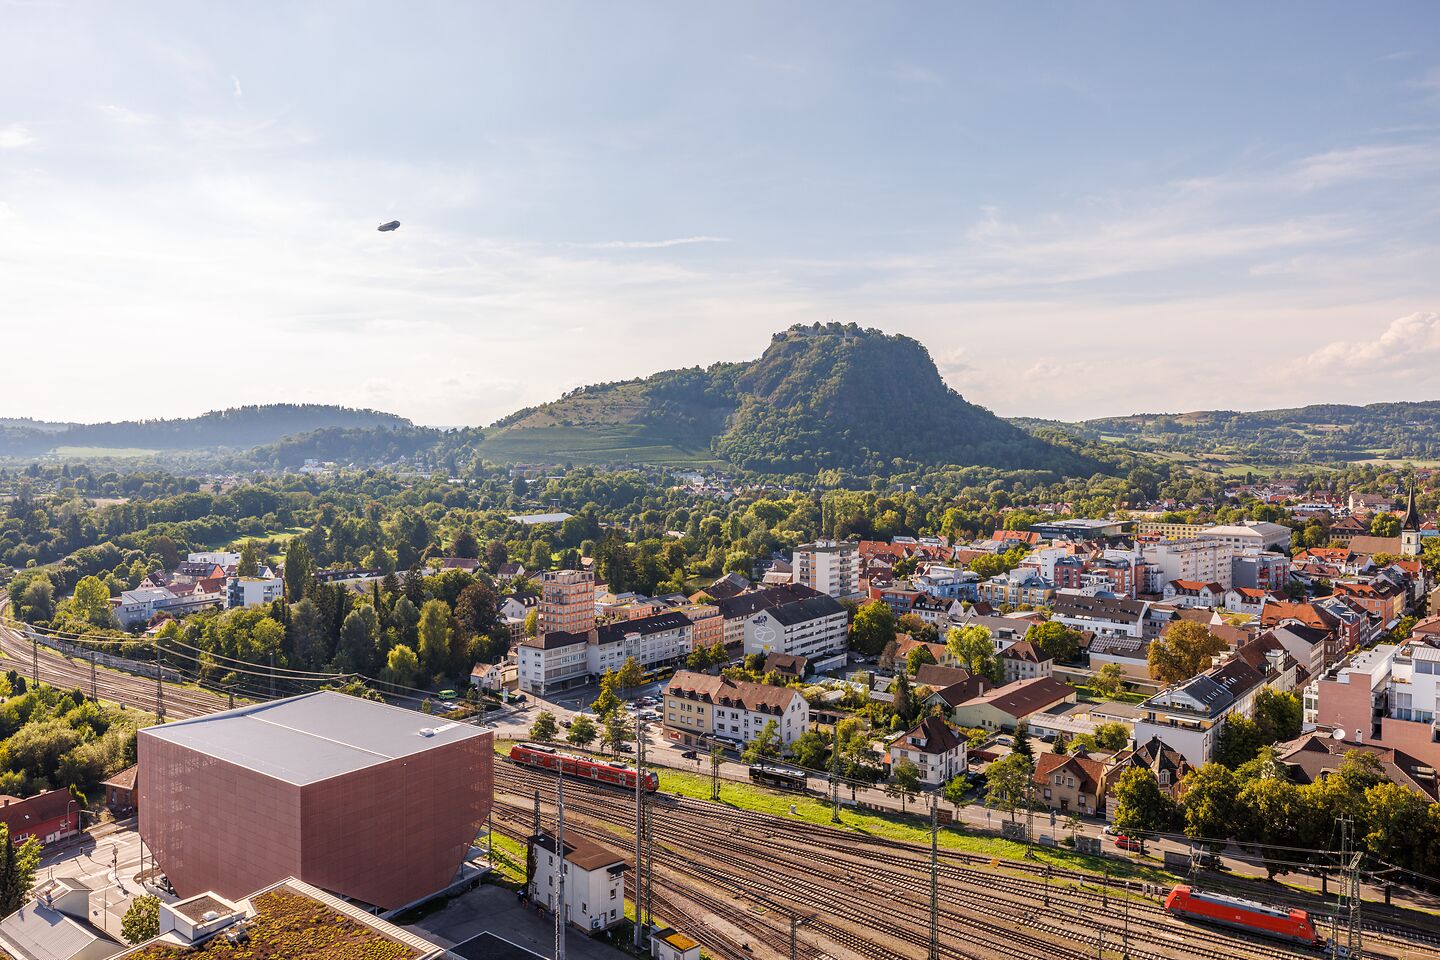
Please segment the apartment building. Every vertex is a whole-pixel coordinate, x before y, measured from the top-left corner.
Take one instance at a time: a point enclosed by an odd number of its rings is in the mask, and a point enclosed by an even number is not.
[[[860,563],[855,543],[830,540],[819,540],[796,547],[793,556],[793,577],[795,582],[832,597],[854,597],[860,594]]]
[[[1055,597],[1052,619],[1065,625],[1101,636],[1116,636],[1139,637],[1144,636],[1146,616],[1150,606],[1148,602],[1128,599],[1065,594]]]
[[[1226,590],[1217,582],[1203,582],[1187,580],[1174,580],[1165,584],[1163,591],[1163,602],[1179,608],[1216,608],[1224,605]]]
[[[1141,543],[1137,545],[1144,562],[1143,578],[1141,592],[1160,595],[1166,583],[1177,580],[1200,582],[1217,582],[1227,589],[1232,585],[1231,559],[1234,553],[1233,547],[1220,540],[1194,538]]]
[[[667,739],[687,745],[705,745],[715,743],[742,746],[753,740],[771,720],[775,722],[780,742],[787,747],[809,728],[809,705],[799,691],[789,688],[732,680],[725,677],[678,670],[665,690],[663,730]]]
[[[648,616],[602,625],[594,632],[593,641],[587,644],[587,666],[591,674],[602,674],[607,670],[619,670],[628,658],[633,658],[647,671],[682,663],[693,649],[693,623],[685,614],[674,610]]]
[[[282,578],[273,574],[268,576],[242,577],[231,577],[227,583],[227,604],[229,608],[249,607],[267,605],[284,597],[284,583]]]
[[[1249,716],[1255,696],[1265,683],[1265,675],[1237,656],[1185,682],[1165,689],[1141,704],[1142,716],[1135,724],[1134,741],[1142,744],[1157,737],[1182,756],[1194,767],[1213,759],[1215,747],[1226,719],[1232,715]]]
[[[1056,596],[1053,584],[1044,578],[1035,567],[1018,567],[1008,573],[999,575],[980,583],[977,588],[978,598],[995,606],[1004,605],[1016,606],[1023,605],[1040,606],[1049,604]]]
[[[591,675],[589,664],[590,633],[570,633],[555,631],[527,639],[516,647],[518,687],[523,692],[544,695],[586,683]]]
[[[596,601],[594,573],[590,570],[547,571],[543,576],[537,631],[542,634],[554,632],[585,633],[594,627],[596,618]]]
[[[1440,767],[1440,729],[1435,722],[1440,705],[1440,649],[1414,639],[1398,644],[1383,644],[1356,653],[1328,670],[1305,691],[1306,718],[1324,730],[1339,731],[1346,743],[1371,744],[1397,749],[1432,767]]]
[[[786,584],[737,595],[717,602],[717,606],[724,623],[724,640],[727,647],[748,654],[783,653],[807,657],[816,673],[832,669],[830,662],[843,657],[848,642],[848,616],[843,606],[831,596],[799,584]]]

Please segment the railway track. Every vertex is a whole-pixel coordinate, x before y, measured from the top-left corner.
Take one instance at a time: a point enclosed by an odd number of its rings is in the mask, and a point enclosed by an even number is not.
[[[77,688],[87,693],[92,689],[91,664],[89,660],[72,658],[43,644],[32,645],[31,640],[0,624],[0,649],[10,662],[9,667],[29,679],[37,667],[41,682],[66,689]],[[154,714],[157,704],[155,679],[98,667],[94,671],[94,690],[99,698]],[[188,719],[225,709],[229,706],[227,698],[167,682],[162,687],[162,700],[167,719]],[[9,599],[0,599],[0,617],[6,613]]]
[[[656,797],[657,862],[674,868],[686,881],[711,880],[722,889],[748,889],[820,919],[806,926],[806,940],[825,940],[868,957],[925,956],[928,945],[928,847],[880,839],[659,793]],[[1045,957],[1069,960],[1120,953],[1123,942],[1134,960],[1269,960],[1307,955],[1304,950],[1199,926],[1171,917],[1154,897],[1137,897],[1126,883],[1076,871],[1048,869],[1042,865],[1006,861],[997,873],[989,857],[944,850],[939,873],[943,957]],[[598,840],[628,848],[629,804],[613,792],[579,783],[568,796],[567,811],[587,822],[579,829],[596,830]],[[1393,957],[1440,957],[1426,931],[1411,938],[1390,926],[1384,935]],[[503,764],[497,768],[497,789],[529,798],[537,786],[548,793],[546,781],[522,768]],[[861,900],[883,906],[885,916],[857,907]]]

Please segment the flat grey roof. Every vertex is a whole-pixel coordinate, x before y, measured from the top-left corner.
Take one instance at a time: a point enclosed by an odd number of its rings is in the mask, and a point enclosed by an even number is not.
[[[324,691],[146,728],[141,734],[182,746],[292,784],[310,784],[484,734],[474,726],[331,691]]]

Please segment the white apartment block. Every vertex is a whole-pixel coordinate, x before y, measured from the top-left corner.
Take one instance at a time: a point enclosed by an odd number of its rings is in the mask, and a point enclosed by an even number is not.
[[[581,684],[609,670],[618,670],[632,657],[647,671],[683,663],[693,648],[694,625],[686,615],[678,611],[668,611],[656,615],[607,624],[578,633],[552,632],[522,641],[517,646],[518,683],[521,691],[544,694]]]
[[[567,831],[564,841],[564,920],[584,930],[599,931],[618,925],[625,920],[625,891],[624,874],[628,867],[624,858],[600,844]],[[542,904],[553,914],[558,897],[559,861],[554,836],[546,830],[531,839],[534,868],[529,882],[531,902]]]
[[[795,582],[833,597],[851,597],[860,594],[860,565],[856,544],[842,541],[821,540],[796,547],[793,556],[793,576]]]
[[[813,661],[822,658],[824,654],[842,651],[846,648],[848,637],[847,613],[831,596],[817,596],[812,598],[757,611],[743,621],[744,651],[745,655],[779,653],[805,657]]]
[[[1218,582],[1223,590],[1233,586],[1231,562],[1235,549],[1231,544],[1219,539],[1198,539],[1191,539],[1139,543],[1139,550],[1146,564],[1143,592],[1151,594],[1161,594],[1166,584],[1173,581]]]
[[[542,695],[584,683],[589,677],[589,641],[587,634],[551,633],[524,641],[516,647],[518,687],[521,691]]]
[[[780,742],[787,747],[809,728],[809,704],[798,691],[790,688],[730,680],[724,677],[679,670],[666,688],[663,727],[668,739],[690,745],[721,741],[740,746],[747,744],[760,734],[768,723],[775,722]]]
[[[268,604],[284,597],[284,580],[276,575],[268,577],[231,577],[227,583],[227,601],[229,608],[248,607]]]

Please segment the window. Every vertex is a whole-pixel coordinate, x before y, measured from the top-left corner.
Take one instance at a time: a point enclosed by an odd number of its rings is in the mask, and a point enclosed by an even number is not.
[[[616,891],[613,887],[610,893],[610,898],[612,901],[616,899]]]

